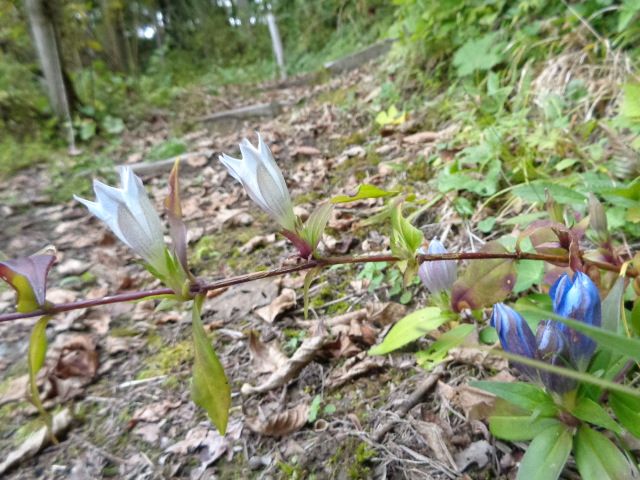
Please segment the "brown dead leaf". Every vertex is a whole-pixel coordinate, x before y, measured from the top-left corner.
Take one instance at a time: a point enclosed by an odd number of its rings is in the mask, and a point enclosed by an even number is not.
[[[438,140],[440,136],[439,132],[427,131],[424,131],[409,135],[403,138],[403,142],[415,145],[416,144],[431,142]]]
[[[465,384],[454,387],[442,382],[438,382],[438,394],[450,404],[459,408],[463,411],[468,420],[472,420],[485,419],[493,412],[495,403],[495,396],[492,394]]]
[[[43,448],[51,442],[51,436],[47,431],[47,427],[43,427],[30,435],[18,446],[8,452],[4,460],[0,465],[0,475],[3,475],[9,469],[18,463],[32,457],[36,454]],[[52,431],[54,436],[59,437],[68,429],[71,424],[73,416],[67,407],[53,415],[52,422]]]
[[[203,317],[215,314],[217,317],[227,321],[231,319],[233,315],[244,316],[256,308],[269,304],[277,294],[278,288],[277,283],[270,279],[265,279],[249,283],[251,284],[240,285],[230,288],[221,295],[204,303]]]
[[[292,155],[293,157],[298,156],[316,156],[321,154],[320,150],[314,147],[310,146],[299,146],[292,151]]]
[[[61,379],[66,379],[72,377],[76,377],[93,378],[97,372],[98,364],[98,355],[95,349],[95,345],[91,337],[87,335],[74,335],[63,345],[53,372],[55,376]]]
[[[255,387],[249,384],[242,385],[241,392],[244,395],[249,395],[255,393],[263,393],[286,384],[289,380],[293,378],[309,363],[314,359],[318,352],[327,341],[327,336],[314,336],[304,340],[300,346],[293,355],[287,362],[274,372],[261,384]]]
[[[11,380],[0,396],[0,406],[17,401],[20,401],[26,398],[27,394],[27,389],[29,381],[28,375],[22,375]]]
[[[178,407],[183,403],[180,399],[174,402],[167,400],[162,400],[162,401],[141,407],[135,411],[132,417],[132,421],[157,422],[166,416],[169,411]]]
[[[267,235],[259,235],[252,238],[239,248],[240,253],[244,254],[248,254],[253,252],[253,251],[276,241],[276,234],[269,234]]]
[[[357,356],[346,361],[343,366],[338,369],[334,369],[329,376],[327,383],[327,389],[333,389],[338,388],[350,381],[356,378],[374,371],[377,371],[383,368],[387,361],[385,357],[378,356],[376,357],[370,357],[366,355],[366,352],[362,352]]]
[[[280,295],[273,300],[269,305],[258,309],[254,312],[262,319],[269,323],[273,323],[277,316],[286,311],[296,306],[296,295],[294,290],[285,288]]]
[[[196,473],[202,474],[209,466],[226,453],[228,462],[233,459],[233,443],[239,439],[242,432],[243,425],[240,420],[234,419],[229,424],[227,430],[226,435],[222,436],[212,426],[198,426],[188,431],[184,439],[168,447],[164,452],[176,454],[183,457],[198,450],[201,464]],[[195,477],[199,478],[200,474]]]
[[[309,409],[309,404],[301,404],[296,407],[274,415],[267,419],[251,418],[246,418],[246,425],[253,431],[262,435],[276,437],[281,437],[287,435],[296,431],[303,427],[308,421]]]
[[[407,309],[404,305],[394,302],[387,302],[383,304],[373,304],[366,306],[370,316],[370,322],[376,325],[385,326],[394,323],[402,318],[405,314]]]
[[[446,439],[447,437],[442,427],[435,423],[418,420],[412,420],[411,425],[424,439],[426,444],[431,450],[437,460],[457,471],[457,466],[450,452]]]
[[[253,331],[249,333],[249,348],[252,360],[257,372],[262,373],[271,373],[277,370],[287,363],[288,358],[273,341],[268,344],[269,345],[263,343],[256,332]]]

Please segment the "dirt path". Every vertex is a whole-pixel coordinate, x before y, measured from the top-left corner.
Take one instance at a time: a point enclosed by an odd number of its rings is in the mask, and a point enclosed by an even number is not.
[[[10,478],[459,478],[468,467],[472,477],[491,476],[515,463],[509,446],[501,444],[504,465],[499,466],[485,425],[475,419],[483,398],[464,385],[466,377],[483,375],[476,359],[455,358],[431,373],[418,367],[409,351],[386,358],[367,357],[366,352],[406,310],[382,269],[364,274],[355,266],[326,270],[312,286],[312,319],[304,321],[301,309],[302,276],[294,275],[233,288],[207,300],[204,320],[233,385],[233,405],[227,437],[220,437],[200,410],[190,402],[189,383],[192,356],[188,313],[182,310],[154,311],[157,302],[149,301],[69,313],[53,318],[49,332],[50,350],[41,383],[50,407],[72,409],[75,419],[59,444],[49,447],[11,471]],[[427,202],[433,198],[425,186],[432,173],[421,157],[430,153],[439,134],[420,132],[423,119],[415,118],[381,135],[371,119],[376,90],[383,82],[372,65],[316,85],[257,91],[232,90],[235,106],[278,101],[286,107],[273,119],[242,120],[210,130],[194,124],[184,138],[192,151],[204,154],[191,156],[182,176],[183,208],[190,231],[191,260],[196,274],[209,279],[279,265],[293,253],[268,218],[255,208],[210,152],[238,153],[236,145],[245,135],[255,141],[254,131],[259,130],[273,150],[302,215],[327,196],[352,192],[360,182],[417,193]],[[45,195],[46,169],[40,168],[21,174],[2,187],[3,197],[19,198],[11,208],[3,207],[0,247],[9,257],[32,252],[52,242],[59,251],[59,261],[52,271],[48,299],[56,302],[151,286],[149,278],[128,251],[75,202],[50,206]],[[0,449],[3,458],[40,426],[32,407],[22,399],[27,339],[33,320],[0,325]],[[323,240],[327,254],[382,250],[388,247],[386,224],[363,225],[361,221],[381,211],[382,201],[368,201],[338,209],[330,222],[330,234]],[[265,388],[266,380],[287,370],[290,355],[301,355],[310,351],[301,371],[273,388]],[[158,207],[166,193],[166,173],[143,177]],[[457,226],[455,217],[446,224],[432,224],[433,216],[426,212],[418,221],[428,237]],[[147,145],[171,135],[168,125],[146,134]],[[0,290],[0,311],[12,310],[12,292]],[[414,284],[410,307],[424,303],[424,294]],[[123,160],[138,161],[140,155],[129,155]],[[131,148],[140,142],[131,134]]]

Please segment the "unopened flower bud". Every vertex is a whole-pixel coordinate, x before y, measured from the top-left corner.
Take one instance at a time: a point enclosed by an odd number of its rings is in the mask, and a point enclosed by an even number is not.
[[[442,291],[449,290],[452,286],[456,279],[457,273],[456,261],[452,260],[438,260],[436,261],[426,261],[421,264],[418,271],[419,276],[423,284],[432,294],[436,294]],[[418,250],[420,254],[426,254],[435,255],[449,253],[440,241],[435,239],[430,242],[426,253],[422,248]]]

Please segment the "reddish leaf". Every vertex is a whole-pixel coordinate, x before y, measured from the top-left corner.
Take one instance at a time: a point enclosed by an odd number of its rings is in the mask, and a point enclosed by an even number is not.
[[[54,255],[35,255],[31,256],[0,262],[0,277],[15,289],[17,293],[17,310],[20,312],[26,312],[36,310],[43,307],[46,301],[46,282],[48,273],[55,259]]]
[[[176,160],[170,174],[168,182],[169,192],[164,202],[165,210],[167,214],[174,253],[178,259],[185,273],[189,273],[187,258],[187,233],[186,226],[182,219],[182,213],[179,189],[179,160]]]
[[[502,301],[512,291],[516,277],[515,264],[513,259],[488,259],[484,260],[475,260],[471,262],[463,275],[457,279],[452,288],[451,301],[453,309],[458,312],[466,308],[476,309]],[[492,253],[507,253],[506,248],[497,242],[489,242],[482,247],[481,252]]]

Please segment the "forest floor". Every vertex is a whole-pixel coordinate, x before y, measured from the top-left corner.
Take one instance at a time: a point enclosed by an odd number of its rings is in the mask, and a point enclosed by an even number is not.
[[[48,333],[50,348],[39,382],[52,412],[72,412],[72,419],[56,443],[19,462],[5,478],[87,479],[92,478],[332,478],[512,478],[523,451],[519,446],[494,440],[484,421],[494,399],[467,385],[468,378],[512,378],[505,362],[474,348],[456,349],[430,370],[418,366],[412,352],[425,348],[433,339],[422,339],[399,353],[387,356],[367,356],[367,352],[405,312],[425,304],[426,294],[415,282],[404,293],[399,275],[383,265],[334,267],[323,271],[311,287],[311,315],[305,321],[302,308],[303,273],[253,282],[210,295],[204,307],[204,322],[231,381],[233,400],[227,436],[222,437],[190,399],[192,353],[189,311],[181,309],[156,312],[156,300],[79,310],[53,317]],[[257,209],[216,158],[221,151],[238,156],[237,143],[245,136],[255,143],[258,130],[272,150],[287,179],[298,213],[304,216],[322,200],[338,194],[352,194],[361,182],[421,197],[428,206],[413,221],[429,238],[446,238],[449,249],[473,248],[482,242],[453,208],[447,196],[427,189],[427,181],[437,173],[424,159],[456,133],[456,124],[428,128],[427,107],[398,125],[375,126],[365,108],[374,101],[383,81],[375,64],[312,84],[278,89],[263,85],[229,87],[217,98],[201,98],[200,113],[258,103],[280,102],[285,107],[277,117],[209,124],[197,123],[188,105],[176,115],[189,125],[183,139],[190,152],[181,173],[183,208],[189,230],[190,258],[196,275],[208,280],[283,265],[294,253],[267,216]],[[55,202],[48,187],[50,170],[44,165],[26,169],[2,184],[0,246],[9,257],[25,255],[53,243],[59,256],[50,276],[48,300],[58,302],[156,286],[128,250],[76,201]],[[27,342],[33,319],[0,324],[0,459],[28,444],[42,424],[33,407],[25,400]],[[380,198],[337,207],[322,245],[326,254],[353,254],[388,250],[389,226],[371,219],[384,208]],[[150,149],[174,135],[171,122],[161,115],[124,134],[114,162],[138,163]],[[158,208],[167,192],[167,168],[141,175]],[[0,312],[13,310],[13,291],[0,290]],[[304,358],[299,372],[290,364],[293,353]],[[441,150],[442,162],[450,161],[454,152]]]

